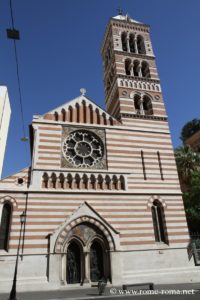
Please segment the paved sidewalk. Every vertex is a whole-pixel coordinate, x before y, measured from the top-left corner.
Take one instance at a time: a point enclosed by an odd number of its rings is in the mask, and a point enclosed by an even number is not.
[[[104,296],[99,296],[97,287],[89,288],[82,287],[80,288],[75,288],[63,290],[44,291],[30,292],[17,292],[17,300],[79,300],[102,299],[107,298],[105,299],[123,298],[132,299],[132,298],[136,299],[136,297],[140,299],[147,297],[147,295],[143,296],[134,296],[130,295],[126,296],[120,296],[117,291],[123,287],[114,287],[110,286],[106,288]],[[200,290],[200,283],[196,283],[192,284],[188,283],[188,284],[163,285],[159,285],[155,286],[155,290]],[[158,300],[162,298],[167,299],[173,299],[179,296],[169,295],[153,295],[148,297],[148,299],[157,297]],[[0,300],[8,300],[10,294],[0,294]],[[183,299],[194,297],[192,294],[186,297],[178,295]],[[200,294],[196,295],[195,299],[200,299]],[[114,289],[116,293],[113,293]],[[112,294],[111,292],[112,288]]]

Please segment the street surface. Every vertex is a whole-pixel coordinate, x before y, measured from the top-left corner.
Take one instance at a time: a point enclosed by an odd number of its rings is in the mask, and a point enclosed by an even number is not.
[[[161,300],[189,300],[193,299],[195,300],[200,299],[200,282],[199,284],[165,285],[159,286],[155,286],[153,293],[159,292],[159,294],[149,295],[150,294],[142,295],[119,295],[123,292],[120,287],[107,287],[104,296],[99,296],[97,288],[85,288],[85,287],[74,289],[76,288],[65,290],[50,291],[26,292],[25,293],[19,292],[17,294],[17,300],[80,300],[100,299],[107,300],[117,300],[115,299],[124,300],[134,299],[137,300],[154,300],[152,299]],[[0,300],[8,300],[10,294],[0,294]],[[190,293],[189,295],[185,294],[180,295],[172,294],[161,294],[160,295],[161,291],[165,291],[162,293],[174,293],[172,292],[179,293]],[[140,293],[149,293],[153,291],[144,291],[144,290]],[[135,292],[130,291],[131,294]]]

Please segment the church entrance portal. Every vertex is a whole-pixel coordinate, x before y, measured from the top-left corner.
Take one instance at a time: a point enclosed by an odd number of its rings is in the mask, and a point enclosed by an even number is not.
[[[65,263],[65,267],[66,273],[64,281],[68,284],[82,284],[92,282],[96,282],[101,279],[104,278],[111,282],[110,269],[109,244],[106,238],[103,233],[99,228],[92,224],[86,222],[77,225],[70,230],[68,234],[68,241],[66,245],[66,255],[64,260],[63,258],[63,263]]]

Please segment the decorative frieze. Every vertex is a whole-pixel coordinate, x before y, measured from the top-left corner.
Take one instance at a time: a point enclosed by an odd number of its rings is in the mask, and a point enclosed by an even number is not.
[[[117,175],[113,174],[85,173],[79,174],[81,173],[58,173],[54,172],[52,173],[48,172],[44,172],[42,178],[42,188],[47,189],[53,189],[76,190],[125,190],[125,179],[124,175],[119,174]]]

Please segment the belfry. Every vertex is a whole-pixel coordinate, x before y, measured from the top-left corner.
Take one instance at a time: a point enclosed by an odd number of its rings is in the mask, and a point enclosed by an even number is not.
[[[101,108],[88,98],[85,90],[81,88],[81,95],[42,115],[33,116],[30,133],[32,156],[31,166],[0,181],[0,290],[7,291],[11,286],[21,229],[22,237],[20,250],[18,290],[55,289],[74,286],[90,285],[104,278],[111,285],[117,285],[148,282],[161,283],[180,283],[200,280],[200,273],[192,258],[188,256],[188,246],[190,241],[168,124],[160,83],[151,42],[149,26],[139,22],[126,15],[120,14],[111,18],[106,28],[101,51],[104,68],[104,81],[106,110]],[[21,228],[19,215],[24,211],[27,219]]]

